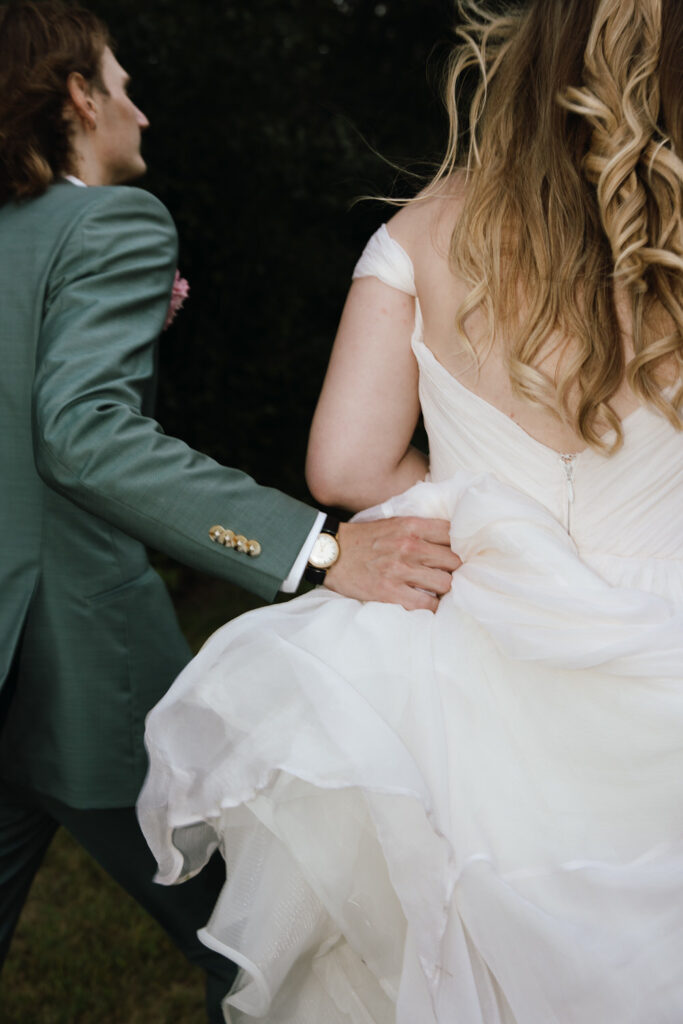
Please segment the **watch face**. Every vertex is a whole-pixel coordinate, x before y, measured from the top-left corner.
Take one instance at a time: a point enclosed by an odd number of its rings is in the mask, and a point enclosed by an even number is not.
[[[326,569],[330,568],[336,561],[339,556],[339,545],[335,537],[329,534],[322,533],[316,540],[309,558],[309,562],[317,568]]]

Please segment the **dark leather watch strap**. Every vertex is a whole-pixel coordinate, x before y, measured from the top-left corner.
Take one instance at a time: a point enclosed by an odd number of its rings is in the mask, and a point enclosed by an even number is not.
[[[336,537],[340,524],[338,518],[328,514],[319,533],[325,533]]]
[[[323,583],[326,577],[327,569],[314,566],[309,563],[307,563],[303,573],[303,578],[314,585],[319,585]]]

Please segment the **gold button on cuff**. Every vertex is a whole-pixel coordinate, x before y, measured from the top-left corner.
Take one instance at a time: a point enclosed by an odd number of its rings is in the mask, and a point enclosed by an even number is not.
[[[232,530],[219,525],[213,525],[209,531],[209,535],[212,541],[220,544],[228,548],[235,548],[238,552],[247,554],[252,557],[257,557],[262,552],[262,545],[256,540],[249,540],[243,535],[237,534]]]
[[[215,525],[210,528],[209,533],[211,540],[229,548],[235,547],[236,537],[234,531],[225,528],[219,525]]]

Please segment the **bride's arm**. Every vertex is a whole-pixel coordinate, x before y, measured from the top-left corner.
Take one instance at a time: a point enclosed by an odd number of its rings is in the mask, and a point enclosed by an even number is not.
[[[404,490],[425,477],[428,459],[410,444],[419,414],[417,365],[410,344],[415,317],[415,297],[390,287],[373,277],[364,277],[353,282],[344,308],[323,387],[312,424],[306,466],[306,476],[311,493],[323,504],[347,508],[354,511],[380,502]]]

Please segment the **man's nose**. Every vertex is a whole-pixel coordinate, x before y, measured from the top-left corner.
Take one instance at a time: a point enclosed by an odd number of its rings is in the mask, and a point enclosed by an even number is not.
[[[136,112],[137,122],[141,130],[148,128],[150,123],[148,119],[144,113],[138,108],[136,108]]]

